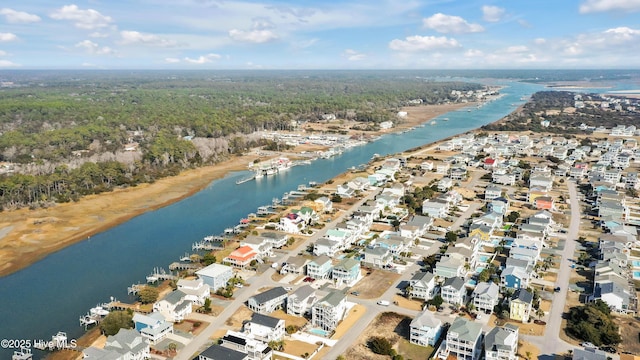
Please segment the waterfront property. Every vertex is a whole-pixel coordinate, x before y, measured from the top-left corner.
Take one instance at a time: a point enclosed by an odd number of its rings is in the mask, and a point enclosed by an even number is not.
[[[187,300],[187,295],[180,290],[174,290],[162,299],[153,304],[153,310],[162,314],[168,321],[177,322],[184,320],[185,316],[192,312],[192,305],[191,301]]]
[[[139,313],[135,313],[133,317],[134,327],[142,336],[149,340],[150,343],[155,345],[167,336],[168,334],[173,333],[173,323],[166,321],[163,315],[158,312],[152,312],[151,314],[147,315]]]
[[[226,286],[228,281],[233,277],[233,272],[231,267],[219,264],[214,263],[202,269],[197,271],[196,274],[199,278],[203,280],[205,284],[209,285],[211,291],[215,291]]]
[[[142,360],[150,358],[150,347],[143,337],[135,329],[120,329],[116,335],[108,336],[103,349],[93,347],[89,347],[83,350],[83,359],[93,360],[112,359]]]
[[[206,298],[208,298],[210,294],[210,289],[209,285],[205,284],[203,279],[197,279],[191,280],[183,279],[179,279],[177,283],[177,289],[181,291],[186,294],[185,298],[195,304],[199,305],[203,305]]]
[[[243,269],[251,264],[250,263],[258,258],[258,252],[254,250],[251,246],[245,245],[235,250],[222,260],[223,263],[234,267]]]

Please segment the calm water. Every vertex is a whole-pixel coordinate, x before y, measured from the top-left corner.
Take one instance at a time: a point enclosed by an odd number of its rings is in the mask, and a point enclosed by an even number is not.
[[[499,119],[513,111],[515,106],[524,103],[519,99],[540,90],[542,86],[513,82],[501,91],[505,96],[478,109],[455,111],[439,117],[436,125],[428,125],[406,133],[388,135],[373,143],[354,148],[335,158],[315,161],[312,165],[295,167],[278,176],[237,185],[235,181],[247,175],[247,172],[238,172],[212,183],[204,190],[182,201],[158,210],[147,213],[80,243],[66,248],[19,272],[0,279],[0,339],[48,339],[58,331],[66,331],[70,339],[79,337],[83,333],[78,318],[98,303],[108,301],[111,296],[127,301],[126,287],[133,283],[144,282],[145,277],[157,266],[166,267],[191,248],[191,244],[210,234],[218,234],[260,206],[271,203],[271,199],[310,181],[323,182],[352,167],[368,162],[374,152],[382,155],[399,152],[470,130]],[[0,359],[10,358],[11,351],[0,348]],[[446,116],[451,120],[442,121]]]

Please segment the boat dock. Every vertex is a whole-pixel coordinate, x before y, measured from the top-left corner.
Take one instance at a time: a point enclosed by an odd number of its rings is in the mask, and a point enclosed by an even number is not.
[[[31,353],[31,348],[21,348],[20,350],[16,350],[13,354],[11,360],[32,360],[33,356],[32,351]]]
[[[153,273],[147,276],[146,279],[147,283],[154,283],[159,281],[168,280],[177,280],[178,276],[168,273],[162,268],[154,268],[154,269]]]

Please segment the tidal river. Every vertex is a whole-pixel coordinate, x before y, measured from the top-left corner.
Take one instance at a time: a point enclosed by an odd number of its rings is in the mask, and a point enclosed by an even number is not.
[[[540,90],[542,86],[515,82],[495,83],[506,86],[501,92],[504,96],[479,108],[473,107],[448,113],[436,119],[436,124],[417,128],[407,133],[386,135],[377,141],[351,149],[334,158],[316,160],[311,165],[299,166],[273,177],[236,185],[235,181],[245,176],[247,172],[233,173],[222,179],[214,181],[204,190],[175,204],[144,214],[89,239],[66,248],[18,272],[0,279],[0,339],[50,340],[52,335],[64,330],[71,340],[82,335],[84,330],[79,326],[79,317],[97,304],[109,301],[111,296],[121,300],[130,300],[126,292],[127,285],[144,281],[154,267],[166,267],[191,248],[191,244],[202,239],[205,235],[219,234],[262,205],[270,204],[272,199],[311,181],[323,182],[355,166],[368,162],[374,153],[383,155],[399,152],[474,129],[502,118],[524,102],[520,99]],[[12,349],[0,349],[0,359],[11,358]],[[45,356],[36,352],[35,359]]]

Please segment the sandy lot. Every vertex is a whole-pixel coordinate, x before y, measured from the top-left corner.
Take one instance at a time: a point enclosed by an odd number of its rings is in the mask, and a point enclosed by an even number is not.
[[[360,292],[359,297],[366,299],[379,298],[400,276],[400,274],[379,270],[373,269],[370,275],[366,275],[354,286],[349,290]]]
[[[251,319],[253,312],[243,304],[234,314],[225,321],[225,325],[226,325],[233,329],[237,331],[241,329],[243,325],[243,322]]]
[[[358,304],[351,308],[349,312],[341,323],[339,323],[333,336],[332,335],[332,339],[340,339],[346,332],[350,330],[355,323],[363,316],[367,309],[363,306]]]
[[[238,156],[219,164],[186,171],[176,176],[160,180],[152,184],[144,184],[134,187],[97,195],[88,196],[75,203],[58,204],[50,208],[33,210],[25,209],[3,212],[0,221],[0,277],[9,274],[27,266],[58,250],[115,226],[145,212],[165,206],[189,196],[204,188],[212,181],[222,177],[230,171],[244,170],[248,162],[256,159],[257,155]],[[441,114],[469,105],[470,104],[451,104],[447,105],[419,106],[406,108],[408,115],[393,132],[417,125]],[[381,135],[371,132],[371,136]]]

